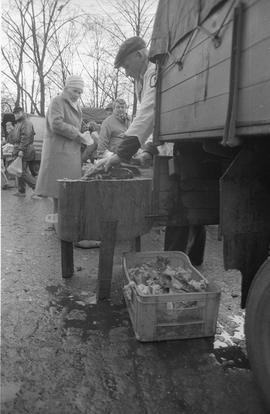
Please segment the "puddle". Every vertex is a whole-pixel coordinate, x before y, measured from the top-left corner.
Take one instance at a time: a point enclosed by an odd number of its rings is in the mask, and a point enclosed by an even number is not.
[[[93,331],[98,331],[102,335],[108,335],[112,329],[120,327],[128,327],[132,330],[130,319],[125,304],[114,304],[110,301],[102,301],[97,304],[92,300],[96,297],[90,292],[81,292],[77,294],[60,285],[58,286],[49,286],[45,289],[50,293],[51,297],[49,308],[55,308],[61,315],[64,330],[63,333],[64,337],[69,332],[77,332],[77,334],[83,342],[87,341]],[[175,358],[175,355],[189,353],[192,348],[194,353],[199,355],[208,354],[214,355],[218,363],[220,363],[224,370],[237,368],[242,369],[250,369],[249,362],[241,347],[232,343],[230,335],[223,329],[220,332],[226,341],[219,343],[218,335],[212,338],[206,338],[194,339],[187,341],[166,341],[144,344],[145,348],[155,349],[160,358],[168,361],[170,357]],[[141,344],[137,343],[134,348],[140,348]],[[197,359],[194,364],[198,363]],[[219,324],[220,328],[224,328]]]
[[[91,334],[91,331],[99,331],[103,334],[108,334],[112,328],[126,326],[130,325],[128,313],[125,304],[117,305],[113,304],[109,301],[102,301],[97,304],[89,304],[89,300],[86,298],[72,293],[61,286],[48,286],[46,289],[53,297],[49,304],[49,308],[55,307],[60,311],[64,310],[63,317],[63,326],[65,330],[75,329],[81,332],[81,337],[82,341],[86,341]]]

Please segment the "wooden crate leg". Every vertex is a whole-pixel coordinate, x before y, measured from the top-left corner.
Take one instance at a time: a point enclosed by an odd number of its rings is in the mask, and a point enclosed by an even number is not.
[[[116,241],[117,221],[113,222],[101,222],[101,244],[99,256],[98,284],[97,285],[97,301],[104,299],[109,299],[110,297],[113,266],[113,261],[115,245]]]
[[[61,241],[61,256],[62,276],[64,278],[69,278],[73,276],[74,272],[73,251],[73,243],[62,240]]]
[[[135,238],[135,250],[136,252],[140,252],[141,250],[141,237],[139,236]]]
[[[139,236],[129,241],[130,243],[130,251],[135,252],[140,252],[141,250],[141,237]]]

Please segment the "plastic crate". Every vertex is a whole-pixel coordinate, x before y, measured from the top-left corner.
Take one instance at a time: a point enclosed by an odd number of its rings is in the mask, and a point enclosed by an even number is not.
[[[191,269],[192,278],[198,281],[205,278],[191,263],[187,255],[181,252],[168,251],[164,252],[153,252],[125,253],[122,259],[123,269],[127,284],[123,290],[126,303],[135,334],[136,338],[142,342],[207,337],[215,335],[220,298],[220,290],[214,283],[208,282],[207,290],[202,292],[188,293],[160,294],[156,295],[143,295],[137,290],[136,285],[132,284],[129,274],[129,269],[136,267],[140,267],[142,264],[151,262],[157,258],[157,256],[169,259],[171,266],[180,266],[186,269]]]

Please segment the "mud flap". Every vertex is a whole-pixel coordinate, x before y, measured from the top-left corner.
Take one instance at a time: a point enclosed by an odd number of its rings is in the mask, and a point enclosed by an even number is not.
[[[259,267],[267,259],[270,237],[270,158],[270,146],[259,142],[258,144],[246,147],[241,150],[228,169],[220,180],[220,207],[221,229],[224,240],[224,265],[226,270],[231,269],[237,269],[241,271],[242,275],[242,295],[241,306],[245,307],[246,299],[250,285]]]

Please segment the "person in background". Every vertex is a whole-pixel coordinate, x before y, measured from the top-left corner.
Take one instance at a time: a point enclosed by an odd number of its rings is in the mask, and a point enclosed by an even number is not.
[[[81,178],[81,143],[84,142],[85,135],[90,132],[81,133],[82,119],[82,113],[79,104],[79,100],[83,92],[84,86],[84,80],[79,76],[74,75],[67,78],[62,93],[53,98],[49,106],[46,116],[46,133],[43,144],[42,154],[40,168],[37,181],[36,194],[53,198],[53,216],[51,221],[57,222],[58,204],[58,184],[56,180],[66,178],[73,179],[77,179]]]
[[[2,146],[2,150],[3,160],[5,168],[7,168],[10,163],[14,160],[13,151],[14,153],[14,144],[13,146],[14,138],[14,126],[13,122],[9,121],[7,121],[5,125],[5,139]]]
[[[110,102],[110,103],[106,105],[105,109],[107,116],[108,116],[112,115],[113,111],[113,102]]]
[[[136,93],[139,104],[137,110],[136,116],[125,133],[124,137],[114,154],[104,160],[103,166],[106,172],[112,166],[119,163],[124,160],[128,160],[141,148],[140,160],[141,164],[149,163],[158,152],[157,148],[154,146],[150,137],[153,131],[154,120],[155,88],[156,75],[155,70],[155,65],[149,61],[147,48],[143,39],[135,36],[126,40],[120,47],[115,59],[115,68],[123,67],[127,76],[132,77],[135,81]],[[184,227],[174,226],[166,227],[165,236],[165,250],[179,249],[180,248],[188,254],[190,253],[191,262],[197,265],[202,263],[205,244],[205,230],[204,226],[188,226]],[[194,242],[196,244],[193,250]]]
[[[91,121],[86,125],[85,130],[90,132],[93,143],[90,145],[82,145],[82,163],[86,163],[89,159],[93,164],[94,161],[97,157],[97,153],[96,151],[98,147],[99,135],[100,129],[100,125],[94,121]]]
[[[6,189],[10,188],[8,179],[6,175],[4,162],[2,158],[1,159],[1,186],[2,190],[6,190]]]
[[[35,190],[36,180],[28,170],[29,166],[29,162],[33,160],[35,156],[35,150],[33,144],[35,132],[33,126],[31,122],[26,116],[22,107],[16,106],[13,111],[16,123],[13,131],[12,132],[12,138],[14,147],[13,156],[22,158],[22,175],[18,179],[18,191],[13,195],[20,197],[25,197],[26,193],[26,184],[33,190]]]
[[[127,115],[127,105],[124,99],[118,98],[113,102],[113,113],[109,116],[102,122],[99,137],[97,152],[97,157],[102,158],[107,156],[115,152],[122,141],[124,139],[125,133],[128,128],[130,124],[129,119]]]
[[[7,121],[6,124],[5,128],[6,130],[6,139],[7,143],[13,144],[14,138],[14,125],[11,121]]]

